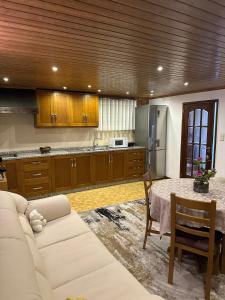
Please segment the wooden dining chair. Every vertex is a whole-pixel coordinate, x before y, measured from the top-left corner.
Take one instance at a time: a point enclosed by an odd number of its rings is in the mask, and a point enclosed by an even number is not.
[[[220,242],[219,237],[215,239],[215,228],[216,206],[216,201],[207,202],[191,200],[178,197],[173,193],[171,195],[171,237],[170,250],[169,265],[168,282],[173,285],[173,275],[174,267],[175,249],[178,248],[178,257],[181,258],[182,250],[196,254],[207,258],[207,268],[205,288],[205,299],[210,300],[211,279],[214,261],[219,264],[220,246]],[[204,217],[199,217],[195,215],[197,210],[201,211]],[[187,221],[195,227],[190,227],[182,225],[185,221],[187,224]],[[197,224],[202,228],[196,228]]]
[[[159,234],[159,231],[153,230],[152,227],[152,222],[157,220],[155,220],[153,219],[150,214],[150,206],[149,193],[152,185],[152,181],[151,172],[149,169],[143,176],[144,187],[145,193],[146,214],[146,226],[144,239],[143,248],[144,250],[146,247],[147,237],[151,235],[151,233],[154,233]]]

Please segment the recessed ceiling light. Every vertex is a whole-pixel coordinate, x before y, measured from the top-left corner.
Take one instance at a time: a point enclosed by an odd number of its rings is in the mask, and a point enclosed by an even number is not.
[[[162,67],[161,65],[157,67],[157,71],[161,72],[163,69],[163,65]]]
[[[101,91],[101,89],[98,89],[99,94]]]
[[[88,87],[89,88],[93,87],[89,84]]]
[[[9,80],[9,78],[7,77],[3,77],[3,81],[6,82],[10,81]]]
[[[151,90],[150,93],[153,94],[154,92],[154,90]]]
[[[129,95],[129,91],[127,91],[126,94]]]
[[[53,66],[52,69],[53,72],[57,72],[58,71],[58,67],[57,66]]]
[[[185,82],[184,85],[184,86],[188,86],[189,84],[189,82]]]
[[[68,88],[65,86],[63,86],[63,89],[66,90]]]

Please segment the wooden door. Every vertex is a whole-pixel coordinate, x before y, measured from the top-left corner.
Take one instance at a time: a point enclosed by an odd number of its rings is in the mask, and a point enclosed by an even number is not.
[[[53,93],[50,91],[46,91],[38,90],[36,93],[37,100],[38,112],[36,115],[36,126],[39,127],[52,127],[53,125],[53,121],[54,121],[52,113]]]
[[[84,94],[78,93],[71,93],[69,94],[70,100],[70,113],[71,111],[70,118],[70,126],[81,126],[81,127],[85,125],[85,121],[84,104]]]
[[[218,101],[203,101],[191,103],[185,103],[183,106],[182,138],[181,149],[181,166],[180,173],[181,177],[195,177],[197,170],[197,166],[194,165],[194,161],[201,157],[203,162],[203,167],[207,169],[214,168],[215,160],[215,149],[216,127],[216,121]]]
[[[90,95],[86,94],[84,97],[84,110],[85,122],[86,126],[91,127],[98,127],[99,123],[99,119],[98,102],[98,96],[96,95]]]
[[[68,93],[64,92],[53,92],[52,110],[53,120],[53,126],[56,127],[70,126],[70,99]]]
[[[53,190],[57,192],[58,191],[70,190],[74,185],[72,173],[73,163],[73,158],[70,156],[60,156],[52,159],[52,176],[53,180],[52,184],[53,186]]]
[[[91,185],[93,182],[92,169],[93,171],[92,164],[92,155],[90,154],[79,154],[74,157],[74,175],[75,177],[74,182],[76,187],[80,186]]]
[[[111,176],[112,180],[121,180],[125,179],[126,175],[125,162],[125,152],[123,151],[116,151],[111,153]]]
[[[110,152],[103,152],[99,153],[94,153],[93,156],[93,163],[94,177],[94,181],[96,184],[110,181],[110,173],[111,167],[110,156]]]

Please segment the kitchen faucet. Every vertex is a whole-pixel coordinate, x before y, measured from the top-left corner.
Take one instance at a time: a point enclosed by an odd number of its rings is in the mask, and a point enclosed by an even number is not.
[[[93,149],[95,149],[97,145],[96,144],[96,140],[101,140],[101,138],[94,137],[93,142]]]

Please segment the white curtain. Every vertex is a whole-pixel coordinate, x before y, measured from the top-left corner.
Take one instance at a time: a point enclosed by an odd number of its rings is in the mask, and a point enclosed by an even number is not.
[[[100,98],[99,103],[99,126],[98,130],[103,131],[108,131],[129,130],[134,130],[135,128],[135,114],[136,100],[124,99],[120,99]]]

